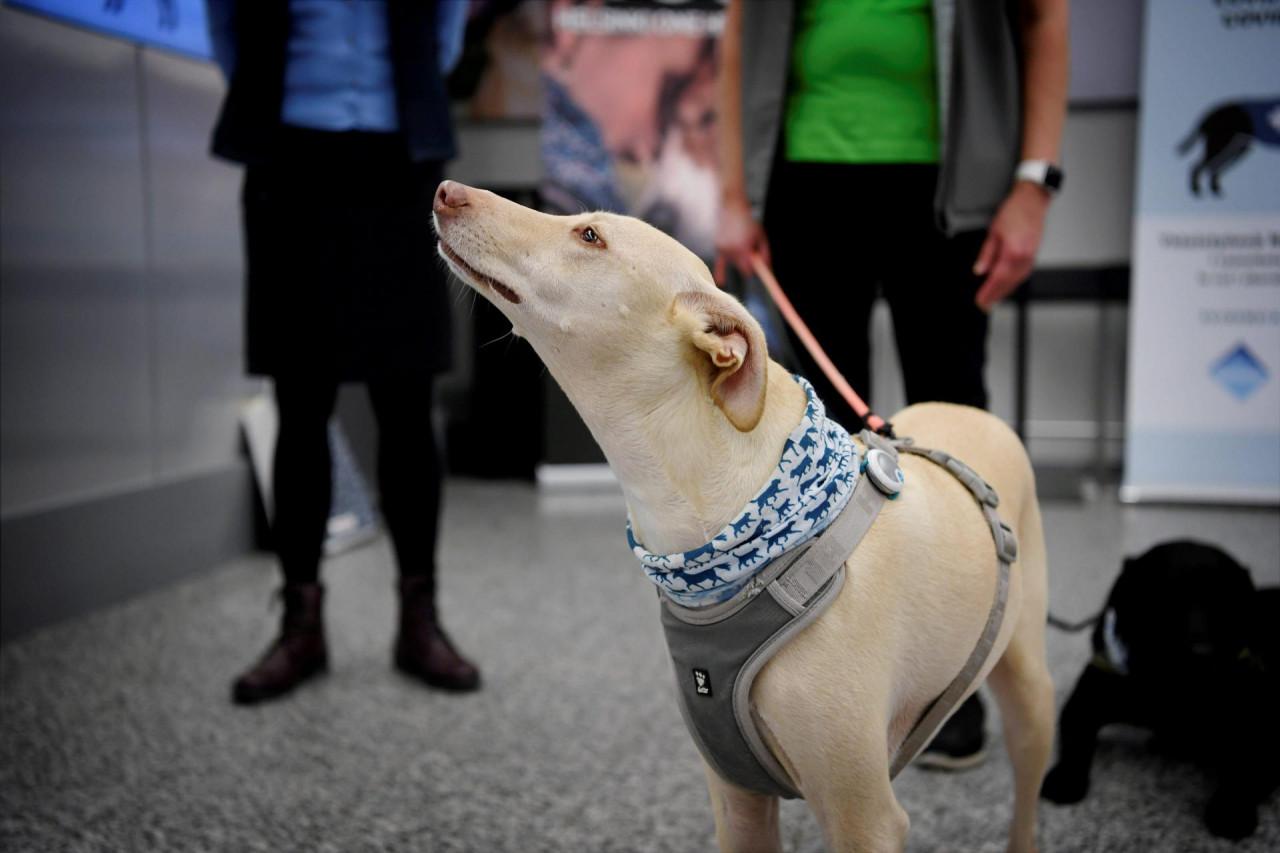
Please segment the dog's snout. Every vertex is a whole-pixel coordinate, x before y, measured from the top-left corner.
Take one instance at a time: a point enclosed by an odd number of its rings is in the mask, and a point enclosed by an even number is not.
[[[455,213],[458,209],[468,206],[469,202],[466,186],[453,180],[444,180],[437,189],[433,206],[436,213],[446,215]]]

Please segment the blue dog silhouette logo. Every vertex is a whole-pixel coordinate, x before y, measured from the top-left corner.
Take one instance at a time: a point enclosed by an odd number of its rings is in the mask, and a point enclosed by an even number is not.
[[[1201,177],[1207,174],[1209,187],[1214,196],[1222,196],[1220,177],[1228,169],[1237,164],[1254,145],[1280,147],[1280,97],[1266,99],[1233,101],[1217,105],[1206,114],[1178,146],[1177,151],[1183,157],[1192,151],[1198,141],[1204,142],[1201,154],[1191,167],[1190,178],[1190,191],[1199,198]]]

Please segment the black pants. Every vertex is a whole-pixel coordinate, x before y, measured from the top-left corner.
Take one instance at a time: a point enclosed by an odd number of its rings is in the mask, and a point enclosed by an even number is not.
[[[988,316],[973,303],[980,281],[971,271],[986,233],[969,231],[949,238],[937,229],[932,211],[937,167],[912,164],[861,165],[778,162],[771,178],[765,224],[776,274],[796,308],[839,369],[864,399],[871,400],[869,323],[874,300],[879,293],[889,301],[908,402],[946,401],[984,408],[988,402],[984,378]],[[832,416],[853,430],[862,424],[822,374],[795,337],[791,339],[802,374],[812,383]]]
[[[442,472],[431,423],[432,377],[426,373],[369,380],[368,391],[378,426],[378,472],[382,512],[390,532],[401,576],[434,577]],[[273,537],[287,584],[316,582],[332,494],[331,460],[327,426],[335,404],[339,382],[310,377],[278,377],[274,383],[280,423],[274,462],[275,520]]]

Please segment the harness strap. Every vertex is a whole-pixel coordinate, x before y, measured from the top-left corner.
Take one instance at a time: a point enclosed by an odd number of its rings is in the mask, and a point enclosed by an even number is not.
[[[767,589],[778,603],[794,615],[798,615],[809,601],[830,579],[854,551],[871,526],[885,502],[887,496],[872,484],[869,477],[860,477],[845,507],[839,516],[792,567],[768,585]]]
[[[871,484],[868,477],[860,477],[842,513],[788,569],[766,587],[772,599],[793,617],[787,624],[754,652],[746,661],[734,686],[733,708],[739,729],[751,752],[780,789],[790,797],[796,796],[794,783],[764,741],[750,714],[749,692],[758,673],[779,649],[818,618],[827,606],[816,606],[819,593],[828,592],[828,604],[843,584],[844,564],[872,525],[886,501],[886,496]]]
[[[1007,603],[1011,563],[1017,558],[1017,542],[1012,530],[1000,518],[996,512],[999,500],[995,490],[966,465],[943,451],[922,449],[901,442],[899,450],[925,457],[945,468],[971,491],[980,506],[993,535],[998,563],[998,573],[995,593],[986,623],[975,647],[961,670],[940,696],[928,706],[898,749],[890,770],[891,779],[910,763],[925,746],[976,679],[992,650],[1002,625]]]
[[[783,645],[818,619],[840,592],[845,578],[845,564],[886,503],[897,492],[891,480],[878,481],[869,471],[856,482],[847,504],[819,537],[770,563],[730,600],[702,608],[684,608],[659,591],[664,631],[675,668],[681,714],[700,752],[719,776],[751,791],[790,798],[800,796],[788,774],[767,746],[751,714],[750,690],[758,673]],[[966,465],[943,452],[916,448],[909,439],[894,441],[865,430],[859,436],[865,447],[883,451],[896,467],[901,451],[923,456],[947,470],[968,488],[979,504],[993,536],[999,564],[995,596],[979,641],[958,675],[924,711],[893,757],[891,779],[917,755],[975,680],[990,655],[1005,617],[1011,563],[1017,556],[1016,538],[995,512],[999,501],[993,489]]]

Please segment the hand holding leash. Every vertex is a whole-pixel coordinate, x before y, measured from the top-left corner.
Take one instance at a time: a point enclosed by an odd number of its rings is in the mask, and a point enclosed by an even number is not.
[[[734,267],[744,278],[751,277],[751,257],[756,254],[762,256],[766,264],[771,264],[770,250],[766,234],[762,226],[752,215],[750,206],[744,198],[724,200],[718,220],[715,244],[717,253],[713,269],[713,276],[717,286],[725,287],[726,262]]]

